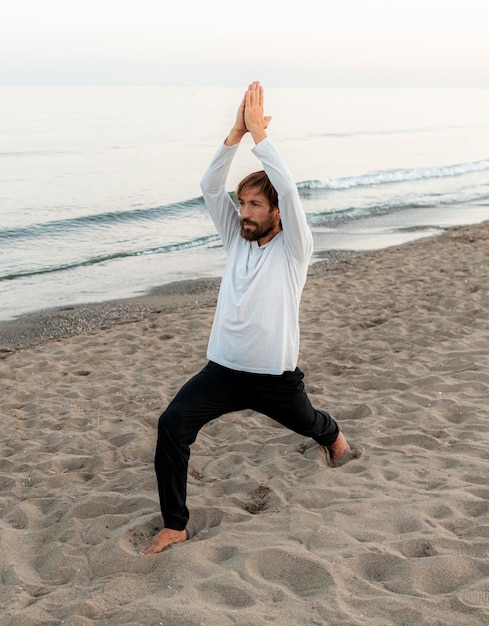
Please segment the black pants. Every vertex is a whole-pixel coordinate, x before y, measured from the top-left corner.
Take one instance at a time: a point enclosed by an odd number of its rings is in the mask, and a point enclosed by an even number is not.
[[[190,518],[186,503],[187,475],[190,447],[202,427],[212,420],[224,414],[245,409],[251,409],[272,418],[284,426],[325,446],[332,444],[338,437],[339,429],[335,421],[325,412],[313,408],[305,392],[303,381],[304,374],[297,368],[292,372],[285,372],[281,375],[265,375],[240,372],[210,362],[182,387],[159,420],[155,465],[161,509],[165,527],[182,531]]]

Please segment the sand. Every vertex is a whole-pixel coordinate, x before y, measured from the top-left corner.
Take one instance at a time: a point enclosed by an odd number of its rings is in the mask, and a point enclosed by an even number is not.
[[[250,411],[225,416],[203,429],[192,449],[189,480],[190,540],[149,558],[137,552],[162,525],[152,464],[158,415],[180,386],[204,364],[207,339],[212,321],[216,284],[188,296],[164,294],[129,304],[79,308],[40,316],[42,327],[26,323],[0,326],[1,436],[0,475],[1,626],[72,625],[224,625],[489,624],[489,224],[455,228],[437,237],[312,267],[301,306],[302,340],[300,364],[306,375],[307,390],[316,406],[327,408],[338,420],[346,437],[363,450],[360,458],[338,469],[327,468],[317,445]]]

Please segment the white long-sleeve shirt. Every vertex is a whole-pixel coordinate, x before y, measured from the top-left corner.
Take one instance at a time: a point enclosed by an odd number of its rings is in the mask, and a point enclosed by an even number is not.
[[[206,358],[223,366],[239,371],[277,375],[294,370],[297,364],[300,337],[299,326],[299,305],[313,248],[312,237],[298,193],[296,185],[284,161],[269,139],[263,139],[252,150],[261,162],[279,196],[279,206],[283,230],[261,247],[256,241],[250,242],[240,236],[240,213],[225,188],[228,173],[239,144],[230,147],[222,144],[204,175],[201,184],[204,200],[227,252],[227,261],[221,285]]]

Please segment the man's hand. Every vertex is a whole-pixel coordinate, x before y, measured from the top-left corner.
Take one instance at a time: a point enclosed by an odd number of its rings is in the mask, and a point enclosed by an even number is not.
[[[237,112],[236,119],[233,129],[244,134],[248,131],[247,130],[244,119],[245,103],[246,97],[246,93],[245,93],[239,107]]]
[[[251,134],[255,143],[256,144],[267,137],[266,130],[271,120],[271,116],[264,116],[264,90],[258,81],[254,81],[249,87],[245,95],[244,119],[245,127]]]
[[[245,124],[244,117],[246,94],[245,94],[240,104],[236,117],[235,123],[224,143],[229,146],[233,145],[240,142],[242,138],[248,131]]]
[[[248,88],[239,106],[234,125],[224,143],[229,146],[239,143],[244,135],[249,131],[252,135],[254,142],[258,143],[267,136],[265,131],[272,117],[263,115],[263,88],[257,80],[248,86]]]

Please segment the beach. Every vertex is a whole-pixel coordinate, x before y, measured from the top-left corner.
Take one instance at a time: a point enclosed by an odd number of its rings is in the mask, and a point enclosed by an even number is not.
[[[135,299],[58,309],[0,324],[1,436],[0,474],[1,532],[0,626],[243,625],[481,625],[489,623],[489,222],[447,229],[443,234],[380,250],[333,255],[312,265],[301,303],[301,366],[312,403],[336,417],[347,439],[361,450],[361,457],[334,470],[325,464],[318,445],[249,410],[225,416],[203,428],[192,448],[188,480],[189,540],[152,557],[138,554],[161,526],[153,461],[158,416],[182,384],[203,366],[219,280],[176,283]]]

